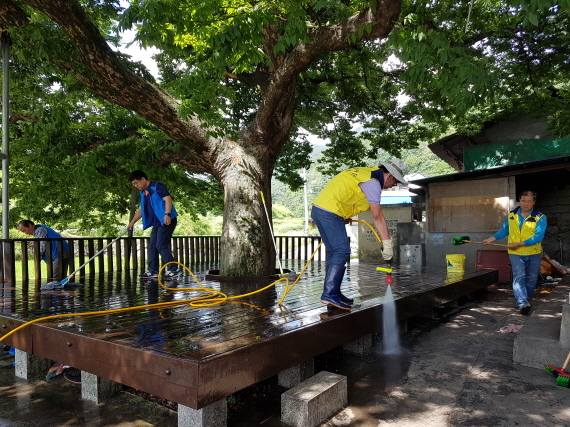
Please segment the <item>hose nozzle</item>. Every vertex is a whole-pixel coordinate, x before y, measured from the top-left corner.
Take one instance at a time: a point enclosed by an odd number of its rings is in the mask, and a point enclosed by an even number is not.
[[[385,283],[390,284],[394,283],[393,282],[392,275],[392,267],[391,269],[392,260],[388,260],[390,261],[386,261],[389,266],[389,268],[377,267],[376,270],[379,271],[386,272],[387,274],[386,278]]]

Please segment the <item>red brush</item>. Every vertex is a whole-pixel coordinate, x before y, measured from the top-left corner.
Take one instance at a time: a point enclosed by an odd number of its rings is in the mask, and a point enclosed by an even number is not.
[[[551,365],[547,365],[545,368],[546,372],[552,374],[556,379],[556,384],[560,386],[570,388],[570,374],[566,373],[566,369],[570,361],[570,351],[567,356],[561,369],[557,369]]]

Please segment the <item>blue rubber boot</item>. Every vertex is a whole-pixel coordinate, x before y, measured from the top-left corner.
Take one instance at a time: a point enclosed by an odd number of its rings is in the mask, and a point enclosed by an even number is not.
[[[321,296],[321,302],[327,304],[346,310],[351,310],[351,306],[345,303],[340,300],[339,294],[343,276],[346,269],[344,265],[332,264],[327,267],[324,285],[323,293]]]
[[[354,300],[343,295],[339,288],[338,294],[339,298],[339,299],[342,303],[352,305],[354,302]],[[325,282],[328,273],[328,269],[329,265],[326,265],[325,270]]]
[[[341,293],[340,288],[338,292],[339,300],[345,304],[352,305],[354,302],[355,301],[351,298],[346,297],[346,296]]]

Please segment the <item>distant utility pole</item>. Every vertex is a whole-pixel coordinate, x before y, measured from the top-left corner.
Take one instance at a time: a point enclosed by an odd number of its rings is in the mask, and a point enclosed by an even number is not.
[[[306,235],[309,231],[308,216],[308,207],[307,186],[307,175],[306,170],[307,169],[303,168],[304,191],[304,205],[305,221],[305,225],[304,229]]]

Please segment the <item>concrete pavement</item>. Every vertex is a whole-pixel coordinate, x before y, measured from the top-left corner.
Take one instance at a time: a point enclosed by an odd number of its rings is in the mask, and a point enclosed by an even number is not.
[[[383,389],[374,386],[378,380],[372,374],[356,381],[349,397],[349,406],[325,425],[330,426],[336,425],[424,427],[459,426],[570,426],[570,389],[556,386],[555,379],[542,370],[513,364],[513,344],[517,333],[501,333],[500,330],[517,330],[509,325],[523,326],[532,319],[532,314],[540,305],[546,295],[538,295],[532,303],[531,316],[522,316],[515,309],[511,290],[507,286],[498,287],[493,286],[486,301],[469,303],[458,310],[456,314],[430,327],[417,327],[404,336],[404,343],[409,359],[409,365],[397,384],[389,385]],[[557,367],[557,361],[550,361]]]

